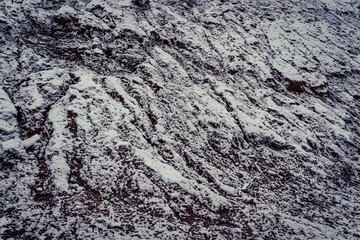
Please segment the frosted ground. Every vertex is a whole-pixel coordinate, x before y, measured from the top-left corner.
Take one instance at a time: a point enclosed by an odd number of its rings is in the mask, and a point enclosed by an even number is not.
[[[351,0],[274,0],[240,1],[168,0],[134,1],[96,0],[90,1],[2,0],[0,4],[0,155],[1,170],[0,238],[6,239],[360,239],[360,21],[360,1]]]

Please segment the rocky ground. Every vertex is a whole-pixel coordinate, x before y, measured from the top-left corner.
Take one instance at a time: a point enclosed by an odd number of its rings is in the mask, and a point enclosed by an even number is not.
[[[360,2],[355,0],[240,0],[219,1],[191,0],[180,1],[168,0],[53,0],[2,0],[0,4],[0,149],[1,171],[0,238],[8,239],[360,239]]]

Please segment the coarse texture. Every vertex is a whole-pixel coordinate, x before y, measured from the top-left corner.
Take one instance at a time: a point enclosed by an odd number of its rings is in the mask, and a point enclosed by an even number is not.
[[[360,58],[360,2],[355,0],[264,0],[220,1],[190,0],[117,0],[1,0],[0,5],[0,157],[1,164],[0,187],[0,238],[5,239],[353,239],[360,238]]]

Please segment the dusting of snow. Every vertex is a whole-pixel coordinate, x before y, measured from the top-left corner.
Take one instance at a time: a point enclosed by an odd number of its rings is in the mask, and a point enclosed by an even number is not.
[[[0,143],[1,172],[0,239],[63,239],[293,239],[359,239],[359,149],[360,135],[359,78],[360,54],[359,15],[360,3],[351,0],[261,1],[182,1],[140,0],[42,1],[38,0],[16,1],[5,0],[0,2]]]

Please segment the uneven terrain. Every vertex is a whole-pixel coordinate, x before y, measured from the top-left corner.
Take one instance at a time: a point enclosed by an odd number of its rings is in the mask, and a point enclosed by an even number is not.
[[[358,239],[360,235],[360,2],[355,0],[214,0],[150,0],[1,0],[0,5],[0,199],[0,238],[5,239]]]

